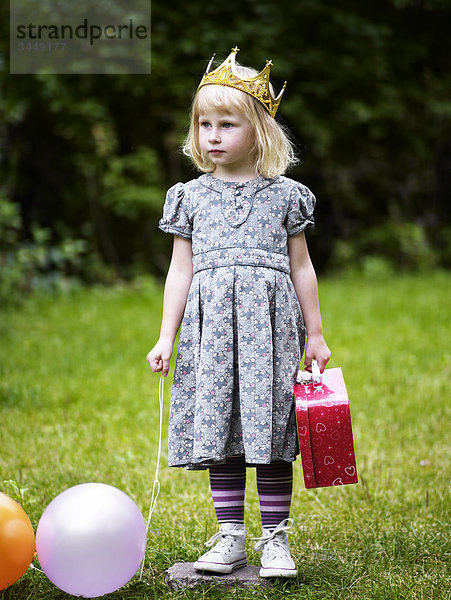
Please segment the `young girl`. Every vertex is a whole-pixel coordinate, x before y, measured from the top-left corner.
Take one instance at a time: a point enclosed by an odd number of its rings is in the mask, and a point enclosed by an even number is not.
[[[246,467],[255,466],[263,530],[254,549],[262,551],[260,575],[294,577],[297,573],[287,542],[287,533],[294,523],[289,517],[292,489],[292,464],[299,452],[293,394],[295,380],[306,342],[305,363],[307,370],[316,358],[322,372],[331,355],[323,337],[315,273],[307,249],[303,229],[313,225],[315,198],[307,187],[281,175],[296,160],[286,132],[274,119],[283,91],[275,99],[269,82],[270,60],[261,73],[235,64],[236,47],[222,65],[203,76],[192,105],[191,124],[184,151],[204,174],[186,183],[178,183],[168,191],[159,228],[174,235],[173,252],[165,287],[160,339],[146,357],[153,371],[167,376],[175,338],[183,317],[173,383],[169,422],[169,466],[208,470],[219,531],[205,544],[211,548],[194,563],[195,569],[229,573],[247,562],[244,520]]]

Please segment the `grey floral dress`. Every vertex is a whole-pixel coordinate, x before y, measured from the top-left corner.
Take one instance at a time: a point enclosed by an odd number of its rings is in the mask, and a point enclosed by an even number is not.
[[[178,183],[168,191],[160,226],[163,231],[192,240],[193,275],[181,328],[172,391],[169,422],[169,465],[197,469],[205,468],[234,455],[244,455],[248,464],[264,464],[279,459],[294,462],[298,449],[293,393],[295,378],[304,349],[305,331],[301,310],[290,276],[287,238],[313,225],[314,196],[308,188],[286,177],[266,178],[260,177],[245,183],[227,182],[207,174],[184,184]]]

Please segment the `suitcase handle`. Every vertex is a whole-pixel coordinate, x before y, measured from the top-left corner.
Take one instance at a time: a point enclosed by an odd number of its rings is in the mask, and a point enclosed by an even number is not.
[[[322,378],[318,364],[316,360],[312,360],[311,366],[312,368],[312,384],[316,387],[321,386],[322,384]]]
[[[311,366],[312,368],[312,374],[299,370],[297,375],[296,382],[298,384],[308,385],[311,384],[316,388],[322,386],[322,376],[318,364],[316,360],[312,360]]]

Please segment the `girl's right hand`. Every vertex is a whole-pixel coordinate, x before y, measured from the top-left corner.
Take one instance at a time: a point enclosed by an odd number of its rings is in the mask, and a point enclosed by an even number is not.
[[[146,358],[153,372],[158,372],[162,371],[163,376],[166,377],[168,373],[170,361],[173,349],[173,343],[169,340],[162,338],[160,338],[156,344],[148,354]]]

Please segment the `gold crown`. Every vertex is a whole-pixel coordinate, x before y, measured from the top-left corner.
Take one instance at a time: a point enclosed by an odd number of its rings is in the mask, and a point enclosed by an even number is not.
[[[217,85],[222,85],[234,88],[244,92],[252,96],[262,104],[268,111],[270,115],[274,118],[282,98],[287,82],[285,81],[282,89],[276,99],[272,96],[269,85],[270,68],[273,64],[271,60],[266,60],[266,65],[260,73],[253,77],[240,77],[235,70],[235,58],[239,48],[235,47],[223,63],[211,72],[209,70],[215,55],[211,59],[199,85],[198,90],[203,86],[212,84]]]

